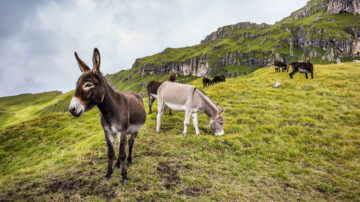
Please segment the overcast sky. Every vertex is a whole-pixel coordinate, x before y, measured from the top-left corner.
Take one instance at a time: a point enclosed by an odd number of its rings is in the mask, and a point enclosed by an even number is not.
[[[58,90],[66,92],[75,88],[76,79],[81,75],[72,52],[77,51],[80,56],[90,67],[93,48],[98,46],[101,56],[101,70],[103,74],[114,73],[131,67],[136,58],[152,55],[168,47],[174,48],[198,44],[204,37],[217,29],[218,27],[245,21],[273,24],[306,4],[306,0],[146,0],[79,0],[75,1],[65,0],[0,0],[0,96],[16,95],[22,93],[37,93],[45,91]]]

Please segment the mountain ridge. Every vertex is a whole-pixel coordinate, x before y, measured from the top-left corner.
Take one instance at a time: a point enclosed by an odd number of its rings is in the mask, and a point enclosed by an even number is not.
[[[302,61],[311,61],[319,64],[335,62],[338,58],[343,61],[349,61],[360,58],[360,22],[360,16],[357,9],[360,4],[358,0],[354,1],[352,5],[343,0],[311,0],[302,8],[296,11],[292,12],[290,16],[283,19],[273,25],[263,23],[259,24],[248,22],[242,22],[232,25],[224,26],[206,36],[199,44],[180,48],[167,48],[163,51],[150,56],[136,59],[130,71],[139,74],[140,76],[165,74],[170,71],[179,71],[180,75],[201,77],[219,74],[225,74],[229,77],[237,76],[250,73],[259,68],[273,65],[274,58],[285,62]],[[117,74],[107,76],[114,78]]]

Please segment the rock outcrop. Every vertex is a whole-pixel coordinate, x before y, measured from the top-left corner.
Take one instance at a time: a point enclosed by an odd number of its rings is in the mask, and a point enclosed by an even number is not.
[[[313,2],[309,1],[305,7],[299,10],[292,13],[291,15],[295,20],[299,20],[300,19],[314,14],[322,10],[326,9],[327,5],[328,6],[327,2],[321,1],[323,2]]]
[[[356,14],[360,14],[360,0],[329,0],[328,9],[329,10],[327,10],[329,14],[342,14],[347,13]]]
[[[140,68],[140,72],[141,76],[157,74],[165,74],[171,71],[179,71],[180,75],[184,75],[187,76],[191,75],[199,77],[205,76],[206,75],[209,68],[209,62],[207,57],[205,56],[200,56],[198,57],[192,58],[183,62],[171,62],[165,63],[161,65],[148,64],[144,64],[142,68]],[[138,68],[137,64],[139,63],[135,63],[134,66]]]

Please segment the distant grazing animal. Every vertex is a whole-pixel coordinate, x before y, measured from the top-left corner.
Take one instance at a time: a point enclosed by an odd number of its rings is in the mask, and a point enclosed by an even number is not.
[[[208,86],[213,85],[213,83],[211,79],[207,78],[204,76],[202,80],[204,89],[207,85]]]
[[[153,80],[149,82],[147,86],[147,91],[149,99],[149,114],[153,113],[152,112],[152,105],[155,100],[157,96],[157,91],[159,87],[163,82]],[[174,82],[176,81],[177,76],[179,72],[177,71],[176,73],[172,72],[169,73],[169,81]],[[169,107],[169,113],[171,116],[171,110]]]
[[[190,116],[192,115],[193,123],[197,135],[200,134],[198,126],[197,113],[201,109],[210,119],[210,126],[216,136],[220,136],[224,134],[224,119],[222,115],[225,109],[225,105],[221,110],[219,106],[214,104],[205,94],[195,87],[190,85],[182,84],[171,82],[165,81],[159,88],[157,92],[158,105],[157,120],[156,132],[159,133],[161,122],[161,118],[164,111],[165,105],[174,110],[185,111],[184,129],[183,133],[186,138],[187,128],[190,120]]]
[[[288,73],[288,71],[289,69],[287,64],[283,62],[276,60],[274,61],[275,71],[276,72],[280,72],[280,70],[281,68],[283,73],[286,69]]]
[[[213,81],[213,83],[225,82],[226,80],[225,76],[223,75],[219,75],[221,76],[215,76],[212,81]]]
[[[91,70],[78,56],[76,52],[74,53],[78,64],[82,73],[77,82],[75,92],[69,107],[69,112],[73,115],[77,117],[81,116],[83,112],[91,109],[97,105],[101,113],[101,124],[105,134],[106,144],[107,142],[108,165],[107,172],[103,180],[108,180],[113,172],[113,161],[115,157],[114,136],[117,135],[119,142],[119,155],[114,169],[120,168],[120,162],[122,169],[121,173],[124,186],[128,178],[127,176],[126,166],[132,164],[132,150],[135,138],[139,130],[144,124],[146,120],[146,114],[142,98],[137,94],[133,92],[126,92],[118,93],[107,83],[105,78],[100,71],[100,53],[96,47],[93,54],[93,69]],[[127,165],[125,164],[126,154],[125,149],[127,142],[127,134],[131,134],[128,144],[129,144],[129,155],[127,159]]]
[[[292,71],[293,72],[289,73],[290,78],[293,78],[293,75],[298,72],[306,74],[305,75],[306,79],[308,79],[308,75],[306,75],[310,72],[312,80],[314,78],[313,75],[313,64],[309,62],[295,62],[290,64],[291,67],[292,65]]]
[[[177,76],[179,72],[180,71],[175,71],[177,72],[170,72],[169,75],[169,81],[175,82],[177,78]]]

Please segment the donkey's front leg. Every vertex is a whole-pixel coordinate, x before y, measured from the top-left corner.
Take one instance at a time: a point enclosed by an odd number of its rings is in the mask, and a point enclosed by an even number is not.
[[[197,113],[193,113],[192,116],[193,124],[195,129],[196,135],[199,135],[200,134],[198,126],[198,122]]]
[[[112,169],[114,157],[115,156],[114,145],[114,140],[113,135],[105,130],[104,133],[105,133],[105,137],[107,145],[108,153],[108,166],[106,176],[104,177],[104,181],[107,181],[110,177],[112,173]]]
[[[185,110],[185,116],[184,125],[184,129],[183,133],[185,139],[186,138],[187,128],[188,127],[191,115],[191,110]]]

